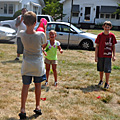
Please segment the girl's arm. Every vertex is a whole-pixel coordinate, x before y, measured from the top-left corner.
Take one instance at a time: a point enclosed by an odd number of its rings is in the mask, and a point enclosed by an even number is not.
[[[42,45],[42,50],[45,56],[47,56],[47,54],[45,50],[44,49],[46,48],[47,44],[48,43]]]
[[[63,53],[63,51],[60,45],[59,44],[58,48],[61,54]]]

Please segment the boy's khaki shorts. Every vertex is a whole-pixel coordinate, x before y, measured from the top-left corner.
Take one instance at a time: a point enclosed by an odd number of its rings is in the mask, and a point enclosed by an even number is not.
[[[57,64],[58,63],[57,60],[48,60],[46,57],[45,59],[45,63],[48,64]]]

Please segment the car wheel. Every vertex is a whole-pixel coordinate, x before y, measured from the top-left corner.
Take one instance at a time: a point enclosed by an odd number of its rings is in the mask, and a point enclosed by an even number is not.
[[[80,43],[80,47],[85,50],[91,50],[93,46],[92,42],[89,40],[84,40]]]

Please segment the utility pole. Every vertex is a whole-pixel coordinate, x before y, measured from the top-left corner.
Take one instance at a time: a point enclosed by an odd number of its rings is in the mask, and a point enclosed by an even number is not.
[[[70,34],[71,22],[72,16],[73,4],[73,0],[71,0],[71,8],[70,21],[70,25],[68,38],[68,44],[67,49],[69,49],[69,44],[70,38]]]

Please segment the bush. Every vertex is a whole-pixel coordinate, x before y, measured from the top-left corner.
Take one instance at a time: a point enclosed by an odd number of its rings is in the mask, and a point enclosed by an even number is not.
[[[0,19],[0,21],[9,20],[13,20],[13,17],[7,17],[1,16]]]
[[[18,12],[17,10],[13,16],[14,19],[18,17],[20,14],[21,16],[21,10],[18,10]]]

